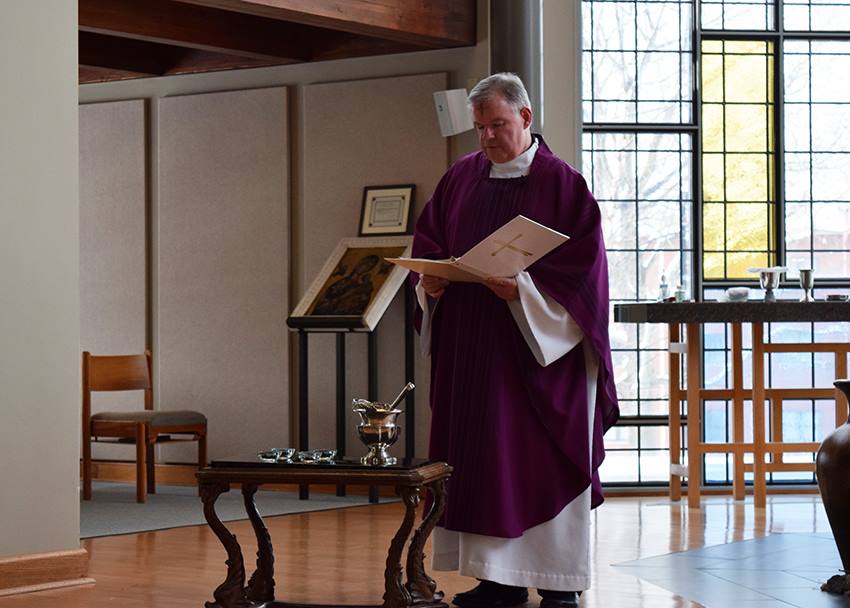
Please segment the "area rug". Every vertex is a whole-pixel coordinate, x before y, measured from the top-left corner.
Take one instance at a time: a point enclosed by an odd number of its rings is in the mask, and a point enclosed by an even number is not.
[[[80,502],[81,538],[88,538],[206,524],[201,503],[196,487],[157,485],[157,494],[148,494],[146,503],[137,503],[135,499],[135,484],[94,482],[92,500]],[[310,500],[300,500],[296,492],[272,491],[259,490],[255,496],[255,502],[262,517],[341,508],[369,504],[366,496],[338,496],[312,493]],[[216,512],[222,521],[247,519],[240,489],[233,489],[219,496],[216,502]]]

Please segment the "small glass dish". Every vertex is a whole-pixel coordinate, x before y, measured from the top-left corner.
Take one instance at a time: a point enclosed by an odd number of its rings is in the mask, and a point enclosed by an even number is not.
[[[337,450],[329,449],[317,449],[313,450],[315,462],[320,463],[332,463],[336,460]]]
[[[303,451],[298,451],[295,455],[293,459],[295,462],[307,464],[311,464],[316,462],[316,458],[315,454],[316,450],[305,450]]]
[[[840,301],[842,302],[847,301],[850,297],[846,294],[829,294],[825,297],[827,301]]]
[[[305,464],[325,464],[334,462],[337,454],[337,450],[327,449],[311,449],[297,452],[294,456],[293,461],[294,462]]]
[[[270,463],[276,463],[282,461],[290,461],[295,451],[293,448],[270,448],[267,450],[262,450],[257,452],[257,457],[261,462]]]

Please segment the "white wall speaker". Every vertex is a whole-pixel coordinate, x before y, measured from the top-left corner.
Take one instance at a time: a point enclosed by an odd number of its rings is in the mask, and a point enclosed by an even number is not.
[[[458,134],[474,128],[471,114],[467,104],[467,92],[465,88],[433,92],[434,98],[441,134],[445,137]]]

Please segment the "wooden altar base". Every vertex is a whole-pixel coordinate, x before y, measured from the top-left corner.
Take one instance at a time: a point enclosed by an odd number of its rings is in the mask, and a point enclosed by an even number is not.
[[[449,608],[434,580],[425,572],[423,547],[445,508],[445,484],[453,469],[444,462],[431,463],[420,460],[404,460],[401,464],[384,467],[365,466],[353,460],[322,464],[264,463],[250,457],[215,461],[197,473],[206,521],[227,551],[227,577],[213,592],[214,601],[205,603],[206,608],[333,608],[327,605],[290,603],[275,600],[274,561],[271,537],[254,503],[254,496],[260,485],[272,483],[392,485],[404,502],[405,512],[401,525],[390,543],[384,572],[385,590],[382,604],[345,608]],[[257,540],[258,550],[255,570],[246,584],[246,575],[241,548],[236,538],[221,521],[215,511],[215,502],[222,493],[230,490],[232,484],[240,484],[246,510]],[[417,508],[426,488],[434,498],[431,509],[411,537]],[[410,537],[404,570],[401,564],[402,553]]]

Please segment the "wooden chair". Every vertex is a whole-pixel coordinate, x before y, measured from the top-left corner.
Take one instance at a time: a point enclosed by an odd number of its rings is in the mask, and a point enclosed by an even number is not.
[[[136,444],[136,502],[145,503],[146,493],[155,493],[154,444],[173,441],[198,441],[198,467],[206,466],[206,448],[207,420],[203,414],[191,410],[168,411],[157,411],[153,410],[151,351],[136,355],[108,356],[93,356],[86,350],[82,355],[82,417],[83,449],[83,499],[90,500],[92,493],[92,473],[91,442]],[[120,391],[125,390],[144,390],[144,410],[121,412],[102,412],[91,415],[91,393],[98,391]]]

